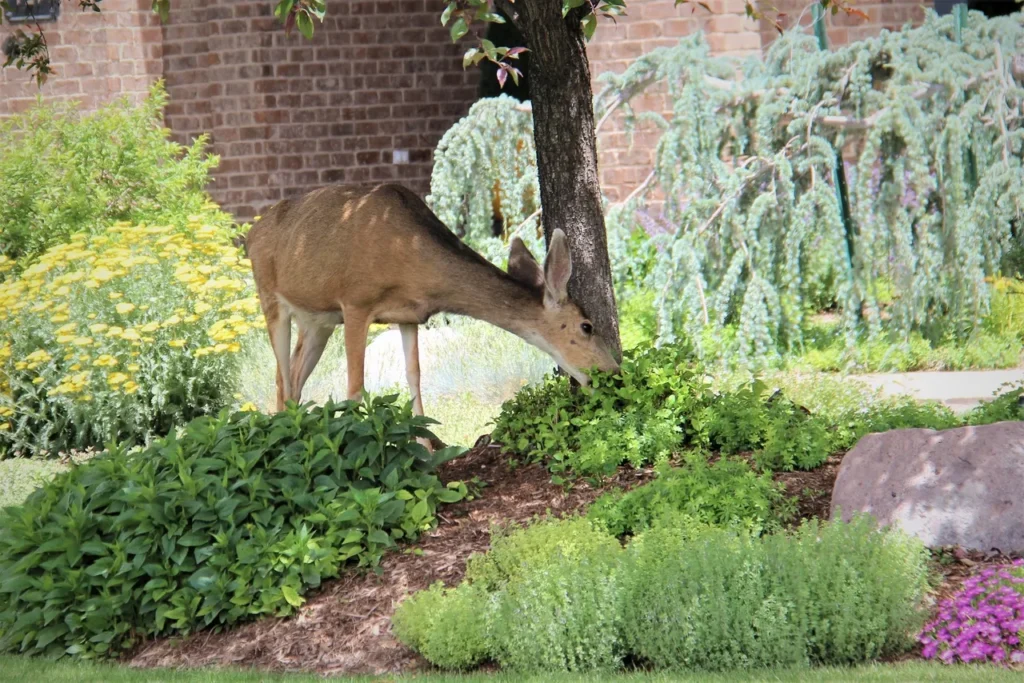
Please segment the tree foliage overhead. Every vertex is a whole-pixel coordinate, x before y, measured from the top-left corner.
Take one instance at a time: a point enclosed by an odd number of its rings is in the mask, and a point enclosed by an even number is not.
[[[801,343],[806,316],[822,305],[837,304],[848,335],[921,332],[928,338],[968,334],[984,315],[990,293],[986,278],[1000,271],[1006,252],[1021,239],[1019,220],[1024,213],[1022,75],[1013,69],[1014,56],[1024,51],[1024,24],[1020,16],[988,20],[972,11],[958,46],[953,16],[940,18],[930,11],[922,27],[890,32],[823,54],[812,36],[790,31],[775,42],[763,60],[748,60],[739,77],[725,59],[712,57],[701,34],[643,56],[620,75],[605,74],[607,106],[624,106],[628,123],[654,119],[663,129],[649,186],[609,212],[610,245],[619,278],[641,258],[654,263],[641,287],[656,290],[662,340],[687,336],[706,349],[721,345],[724,330],[735,332],[735,350],[748,359],[762,361]],[[849,162],[852,221],[845,227],[834,185],[835,148],[846,150]],[[628,102],[657,83],[668,87],[673,114],[632,113]],[[649,209],[655,191],[665,199],[660,215]],[[634,236],[641,229],[649,236],[638,253]]]

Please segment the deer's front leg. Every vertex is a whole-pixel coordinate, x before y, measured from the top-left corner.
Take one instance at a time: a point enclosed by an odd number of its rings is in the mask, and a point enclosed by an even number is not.
[[[414,414],[420,416],[424,415],[420,386],[420,368],[418,350],[418,324],[400,324],[405,360],[407,381],[409,386]]]
[[[369,315],[362,311],[354,311],[347,308],[344,312],[344,333],[347,368],[348,400],[361,400],[364,382],[364,366],[366,343],[369,324]]]

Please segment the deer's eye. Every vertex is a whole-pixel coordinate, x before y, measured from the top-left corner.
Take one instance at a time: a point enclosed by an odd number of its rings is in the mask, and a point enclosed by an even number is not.
[[[588,336],[593,333],[593,328],[591,322],[583,322],[580,327],[583,333]]]

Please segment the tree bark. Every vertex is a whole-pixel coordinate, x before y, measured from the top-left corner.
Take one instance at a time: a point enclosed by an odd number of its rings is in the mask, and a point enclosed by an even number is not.
[[[548,244],[554,230],[559,227],[566,233],[574,268],[569,283],[569,294],[581,307],[617,357],[621,359],[621,344],[598,175],[595,124],[589,64],[580,20],[589,9],[587,4],[562,17],[562,0],[496,0],[496,4],[525,36],[530,56],[530,75],[528,83],[532,109],[544,232]]]

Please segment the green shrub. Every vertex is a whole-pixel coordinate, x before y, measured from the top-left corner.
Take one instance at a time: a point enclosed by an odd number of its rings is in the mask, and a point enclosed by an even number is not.
[[[746,528],[756,532],[776,529],[791,516],[792,509],[783,493],[785,487],[775,483],[769,473],[756,474],[744,460],[724,457],[709,465],[704,454],[690,453],[683,467],[658,466],[657,479],[627,492],[613,492],[602,495],[590,506],[587,516],[616,536],[638,534],[673,515],[683,513],[698,522],[713,525],[727,525],[738,521]]]
[[[669,525],[658,526],[636,538],[627,550],[620,577],[624,642],[629,652],[658,668],[718,670],[821,664],[851,664],[898,653],[911,646],[911,631],[922,622],[921,602],[926,586],[926,553],[921,545],[894,532],[877,533],[869,519],[861,518],[850,524],[806,522],[798,531],[755,538],[746,533],[719,529],[681,532]]]
[[[169,130],[163,126],[161,113],[168,99],[161,82],[151,87],[148,98],[135,107],[124,97],[89,114],[81,114],[73,104],[41,104],[0,124],[0,175],[4,180],[4,201],[0,203],[0,252],[14,260],[29,259],[80,231],[92,232],[118,221],[183,224],[189,215],[197,213],[210,198],[204,190],[219,159],[206,154],[206,136],[198,137],[189,148],[169,141]]]
[[[181,228],[116,224],[92,235],[76,234],[69,242],[48,249],[31,267],[0,283],[0,454],[55,454],[71,449],[100,448],[113,439],[138,444],[168,433],[175,426],[231,405],[237,387],[241,345],[265,325],[252,284],[250,265],[228,241],[228,228],[220,213],[206,210]]]
[[[532,461],[545,461],[554,473],[569,469],[581,476],[607,473],[626,460],[637,466],[664,456],[692,437],[694,428],[688,418],[698,412],[709,398],[704,388],[705,376],[692,362],[689,347],[674,345],[657,348],[638,348],[625,353],[621,369],[616,377],[595,372],[590,390],[573,392],[564,377],[549,378],[543,384],[524,389],[504,404],[495,424],[493,439]]]
[[[966,416],[965,420],[968,425],[982,425],[1005,421],[1019,421],[1024,420],[1024,383],[1019,382],[1015,385],[1007,385],[1007,389],[991,399],[983,402],[971,409]]]
[[[557,553],[539,565],[526,564],[519,580],[509,583],[499,596],[492,634],[496,659],[507,669],[524,672],[589,672],[618,668],[622,657],[617,572],[621,549],[616,547],[613,551],[593,548],[575,555]]]
[[[487,554],[474,554],[467,563],[466,581],[455,589],[445,589],[440,583],[401,602],[393,618],[395,637],[439,667],[463,670],[490,658],[516,671],[589,671],[614,668],[621,658],[616,568],[623,551],[618,541],[585,518],[574,517],[561,520],[547,519],[524,528],[498,531]]]
[[[430,455],[414,438],[429,435],[427,418],[412,417],[410,408],[377,398],[370,403],[328,403],[322,407],[294,406],[273,416],[248,411],[194,419],[180,436],[174,433],[133,454],[115,448],[57,477],[30,495],[23,505],[0,511],[0,651],[50,655],[115,656],[143,638],[221,626],[263,614],[287,614],[303,603],[303,591],[336,574],[346,560],[376,568],[382,554],[399,541],[413,539],[434,524],[437,505],[464,497],[464,484],[442,485],[432,471],[456,451],[449,449]]]
[[[469,582],[480,585],[489,591],[496,591],[519,579],[526,568],[543,568],[557,557],[565,557],[571,560],[590,555],[613,554],[621,549],[618,541],[588,519],[581,517],[571,517],[564,519],[546,519],[522,528],[508,528],[496,527],[492,532],[491,547],[486,554],[474,553],[467,561],[466,578]]]
[[[822,465],[833,451],[828,426],[822,418],[811,415],[786,398],[774,403],[769,412],[763,448],[755,453],[754,460],[760,469],[769,471],[810,470]]]
[[[392,623],[396,638],[418,652],[431,663],[441,668],[455,670],[465,670],[477,666],[490,657],[489,618],[491,607],[490,595],[478,584],[464,583],[452,589],[445,589],[441,582],[437,582],[428,589],[415,594],[399,604],[393,616]]]

